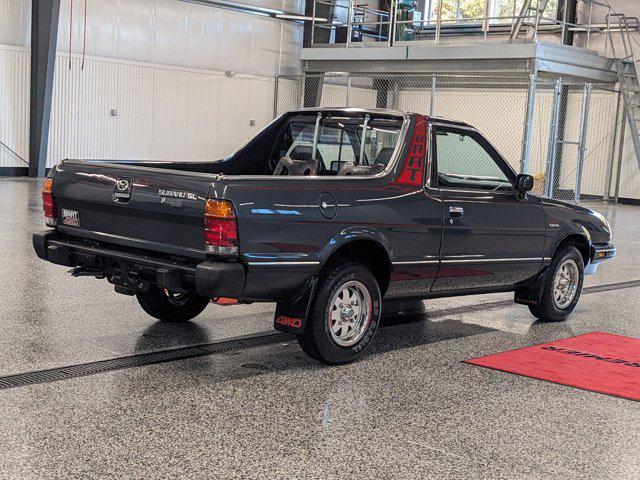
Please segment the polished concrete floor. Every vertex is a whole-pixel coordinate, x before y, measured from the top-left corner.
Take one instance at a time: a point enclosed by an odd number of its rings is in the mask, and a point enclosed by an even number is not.
[[[295,343],[284,343],[105,373],[51,383],[0,390],[0,478],[476,478],[547,478],[640,479],[640,407],[639,403],[464,364],[464,359],[598,330],[640,338],[640,287],[585,293],[575,314],[565,324],[536,323],[526,308],[508,302],[510,294],[385,305],[384,323],[369,354],[361,362],[341,367],[324,367],[307,358]],[[65,276],[65,269],[37,260],[31,246],[31,232],[43,228],[40,206],[40,183],[25,179],[0,179],[0,376],[69,365],[271,332],[273,305],[225,307],[210,306],[196,321],[186,325],[162,325],[144,314],[133,298],[117,295],[105,281]],[[596,205],[612,224],[619,257],[586,281],[588,287],[640,279],[640,207]]]

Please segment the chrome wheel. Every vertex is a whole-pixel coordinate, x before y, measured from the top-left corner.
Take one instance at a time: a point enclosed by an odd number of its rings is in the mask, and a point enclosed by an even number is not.
[[[192,301],[194,295],[189,292],[171,292],[168,290],[164,289],[164,292],[170,304],[177,306],[183,306],[187,304]]]
[[[580,279],[580,275],[578,266],[574,260],[569,258],[563,261],[559,266],[554,277],[553,288],[553,298],[555,306],[559,309],[565,309],[571,304],[575,297],[577,292]]]
[[[372,303],[370,294],[365,285],[358,281],[349,281],[340,287],[331,300],[329,314],[329,330],[333,341],[340,346],[345,347],[349,347],[355,345],[364,335],[368,327],[371,320]]]

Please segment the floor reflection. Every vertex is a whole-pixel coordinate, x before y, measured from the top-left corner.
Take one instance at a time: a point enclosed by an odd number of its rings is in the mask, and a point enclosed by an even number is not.
[[[157,321],[148,327],[139,337],[135,343],[134,350],[135,353],[144,353],[152,351],[212,343],[207,330],[195,322],[172,323]]]

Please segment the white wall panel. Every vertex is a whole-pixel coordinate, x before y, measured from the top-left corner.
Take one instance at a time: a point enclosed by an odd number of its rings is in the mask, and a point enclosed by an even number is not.
[[[273,118],[274,78],[240,75],[228,77],[223,72],[216,72],[110,60],[91,57],[85,61],[85,68],[81,71],[81,58],[72,56],[72,68],[68,69],[68,56],[58,54],[56,63],[47,167],[65,158],[81,158],[202,161],[220,158],[232,152],[248,140]],[[117,116],[111,116],[110,110],[117,110]],[[255,126],[250,125],[250,120],[255,120]]]
[[[0,0],[0,44],[16,46],[27,46],[30,42],[30,20],[31,2],[28,0]]]
[[[30,57],[27,49],[16,47],[6,47],[0,46],[0,141],[9,148],[0,145],[0,167],[22,167],[27,166],[16,155],[12,154],[9,149],[13,150],[21,158],[28,161],[29,140],[28,136],[29,126],[29,67]]]
[[[188,69],[91,57],[86,59],[85,67],[81,70],[81,58],[73,55],[70,70],[67,55],[58,54],[56,58],[47,166],[51,166],[64,158],[138,159],[163,160],[209,160],[219,158],[231,153],[248,140],[273,119],[274,78],[243,75],[227,76],[222,72]],[[23,48],[0,46],[0,140],[24,158],[28,159],[29,50]],[[0,166],[26,166],[4,148],[0,148]],[[111,116],[110,110],[117,110],[117,116]]]
[[[640,171],[634,151],[634,149],[631,137],[628,133],[628,125],[624,141],[624,150],[625,154],[622,161],[621,178],[619,196],[629,198],[640,199]]]
[[[175,0],[87,0],[86,53],[92,56],[221,71],[231,70],[240,73],[266,75],[299,73],[299,52],[302,42],[303,25],[276,19]],[[0,0],[0,44],[30,46],[30,0]],[[58,33],[58,52],[68,53],[71,38],[71,53],[82,54],[84,30],[84,1],[78,0],[73,1],[73,15],[71,15],[71,0],[62,0]],[[290,11],[303,11],[303,1],[274,0],[267,2],[245,2]]]

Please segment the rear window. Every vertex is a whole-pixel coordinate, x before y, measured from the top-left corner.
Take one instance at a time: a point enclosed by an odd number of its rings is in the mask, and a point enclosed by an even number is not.
[[[290,120],[283,133],[274,159],[274,164],[284,157],[307,162],[317,160],[318,166],[317,175],[340,175],[353,170],[352,166],[365,167],[357,169],[358,175],[376,174],[384,170],[390,162],[399,140],[402,123],[401,119],[370,116],[366,124],[366,132],[364,136],[364,149],[362,145],[362,138],[365,131],[365,117],[324,117],[317,123],[317,116],[306,116]],[[318,126],[315,158],[312,154],[317,124]]]

